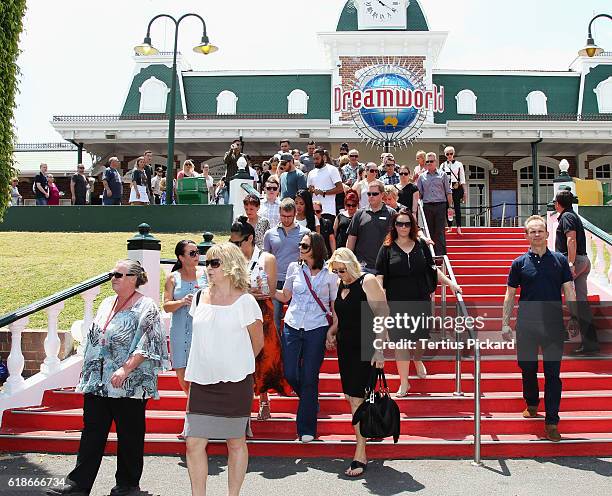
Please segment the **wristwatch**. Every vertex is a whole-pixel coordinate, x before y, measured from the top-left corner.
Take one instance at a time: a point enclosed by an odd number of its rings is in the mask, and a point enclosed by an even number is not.
[[[326,193],[327,192],[323,191],[322,194],[322,195],[325,199],[326,196]]]
[[[569,267],[572,268],[574,267],[574,263],[573,262],[569,262]]]

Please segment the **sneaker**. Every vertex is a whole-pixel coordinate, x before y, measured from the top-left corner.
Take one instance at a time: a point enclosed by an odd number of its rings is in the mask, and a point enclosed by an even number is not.
[[[558,442],[561,440],[561,436],[558,430],[558,429],[557,425],[553,424],[546,424],[545,427],[545,434],[547,439],[553,442]]]
[[[300,439],[302,443],[309,443],[313,441],[314,440],[314,436],[310,435],[302,435]]]

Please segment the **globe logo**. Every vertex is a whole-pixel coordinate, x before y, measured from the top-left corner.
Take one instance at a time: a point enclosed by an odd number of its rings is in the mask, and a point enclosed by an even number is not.
[[[389,108],[361,108],[360,113],[363,120],[369,127],[381,133],[394,134],[404,129],[413,123],[417,117],[419,112],[417,108],[404,108],[393,107]],[[368,81],[362,90],[391,89],[415,90],[414,85],[406,77],[396,74],[386,73],[377,75]]]

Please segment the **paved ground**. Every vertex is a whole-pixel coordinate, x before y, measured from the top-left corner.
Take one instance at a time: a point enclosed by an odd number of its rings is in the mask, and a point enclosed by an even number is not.
[[[242,495],[288,496],[293,495],[390,495],[410,494],[444,496],[449,495],[489,496],[494,495],[522,496],[573,495],[603,496],[612,494],[612,458],[555,458],[532,460],[510,459],[485,461],[484,467],[473,467],[468,460],[394,460],[370,462],[365,479],[351,480],[338,474],[345,468],[346,460],[267,458],[252,458]],[[74,466],[75,456],[39,454],[1,454],[0,459],[0,495],[5,496],[35,496],[43,493],[33,488],[12,488],[7,485],[13,477],[27,478],[62,477]],[[162,496],[189,495],[189,482],[184,457],[148,456],[145,461],[141,496]],[[210,460],[209,495],[226,495],[227,467],[225,458],[214,457]],[[106,456],[91,496],[106,496],[114,483],[115,456]]]

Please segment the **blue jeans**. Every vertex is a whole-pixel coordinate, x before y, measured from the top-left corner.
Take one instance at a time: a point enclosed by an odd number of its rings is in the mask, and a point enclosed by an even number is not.
[[[297,430],[298,436],[309,435],[316,437],[318,405],[318,395],[319,371],[324,358],[326,337],[328,326],[320,327],[309,331],[295,329],[285,324],[283,332],[283,361],[285,377],[299,397],[299,404],[297,414]]]
[[[47,206],[48,204],[48,199],[43,197],[44,198],[36,198],[36,205],[39,206]]]

